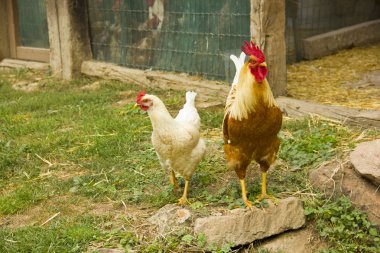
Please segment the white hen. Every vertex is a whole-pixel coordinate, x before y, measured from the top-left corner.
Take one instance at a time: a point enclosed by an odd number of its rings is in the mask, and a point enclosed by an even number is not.
[[[206,148],[205,141],[201,139],[199,130],[200,126],[200,118],[195,107],[195,102],[196,92],[186,92],[186,102],[184,106],[179,112],[175,119],[171,116],[163,102],[156,96],[147,94],[140,92],[137,98],[137,104],[143,110],[148,112],[153,127],[152,138],[152,144],[155,149],[161,165],[165,169],[169,170],[171,174],[170,180],[174,187],[175,192],[178,188],[178,183],[174,172],[177,172],[185,178],[185,188],[182,196],[179,200],[179,205],[184,205],[187,201],[187,197],[189,182],[196,168],[200,162],[205,152]]]

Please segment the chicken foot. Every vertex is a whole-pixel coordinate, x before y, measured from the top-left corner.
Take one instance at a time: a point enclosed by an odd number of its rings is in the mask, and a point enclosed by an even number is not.
[[[178,191],[178,181],[175,174],[174,170],[171,170],[170,181],[170,182],[173,186],[173,190],[176,195]]]
[[[247,194],[245,180],[244,178],[242,179],[240,179],[240,181],[242,192],[242,198],[244,202],[248,208],[252,209],[252,204],[247,198]]]
[[[266,171],[262,171],[262,193],[255,199],[255,203],[259,203],[260,202],[264,199],[268,199],[272,200],[272,202],[276,205],[278,205],[278,203],[277,199],[273,196],[267,194],[267,175]]]
[[[183,206],[187,203],[189,203],[188,199],[187,201],[187,196],[189,184],[189,180],[186,179],[185,181],[185,185],[184,190],[182,197],[178,200],[178,205]]]

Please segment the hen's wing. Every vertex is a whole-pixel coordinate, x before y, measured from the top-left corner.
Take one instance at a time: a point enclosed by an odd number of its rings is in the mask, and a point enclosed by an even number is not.
[[[195,126],[198,130],[200,126],[200,118],[196,108],[195,107],[195,98],[197,94],[198,93],[194,92],[190,91],[186,92],[186,102],[183,107],[179,112],[175,119],[178,122],[183,122]]]

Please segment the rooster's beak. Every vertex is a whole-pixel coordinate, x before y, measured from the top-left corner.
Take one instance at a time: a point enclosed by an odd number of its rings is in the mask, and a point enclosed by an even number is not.
[[[266,62],[263,62],[259,64],[259,66],[266,67],[267,67],[267,66]]]
[[[137,102],[133,107],[133,109],[136,109],[139,105]]]

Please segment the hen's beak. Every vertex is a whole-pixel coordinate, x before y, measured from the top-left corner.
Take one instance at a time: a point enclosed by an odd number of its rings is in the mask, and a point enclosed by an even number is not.
[[[267,66],[266,62],[263,62],[259,64],[259,66],[266,67],[267,67]]]
[[[139,105],[137,102],[133,107],[133,109],[136,109]]]

